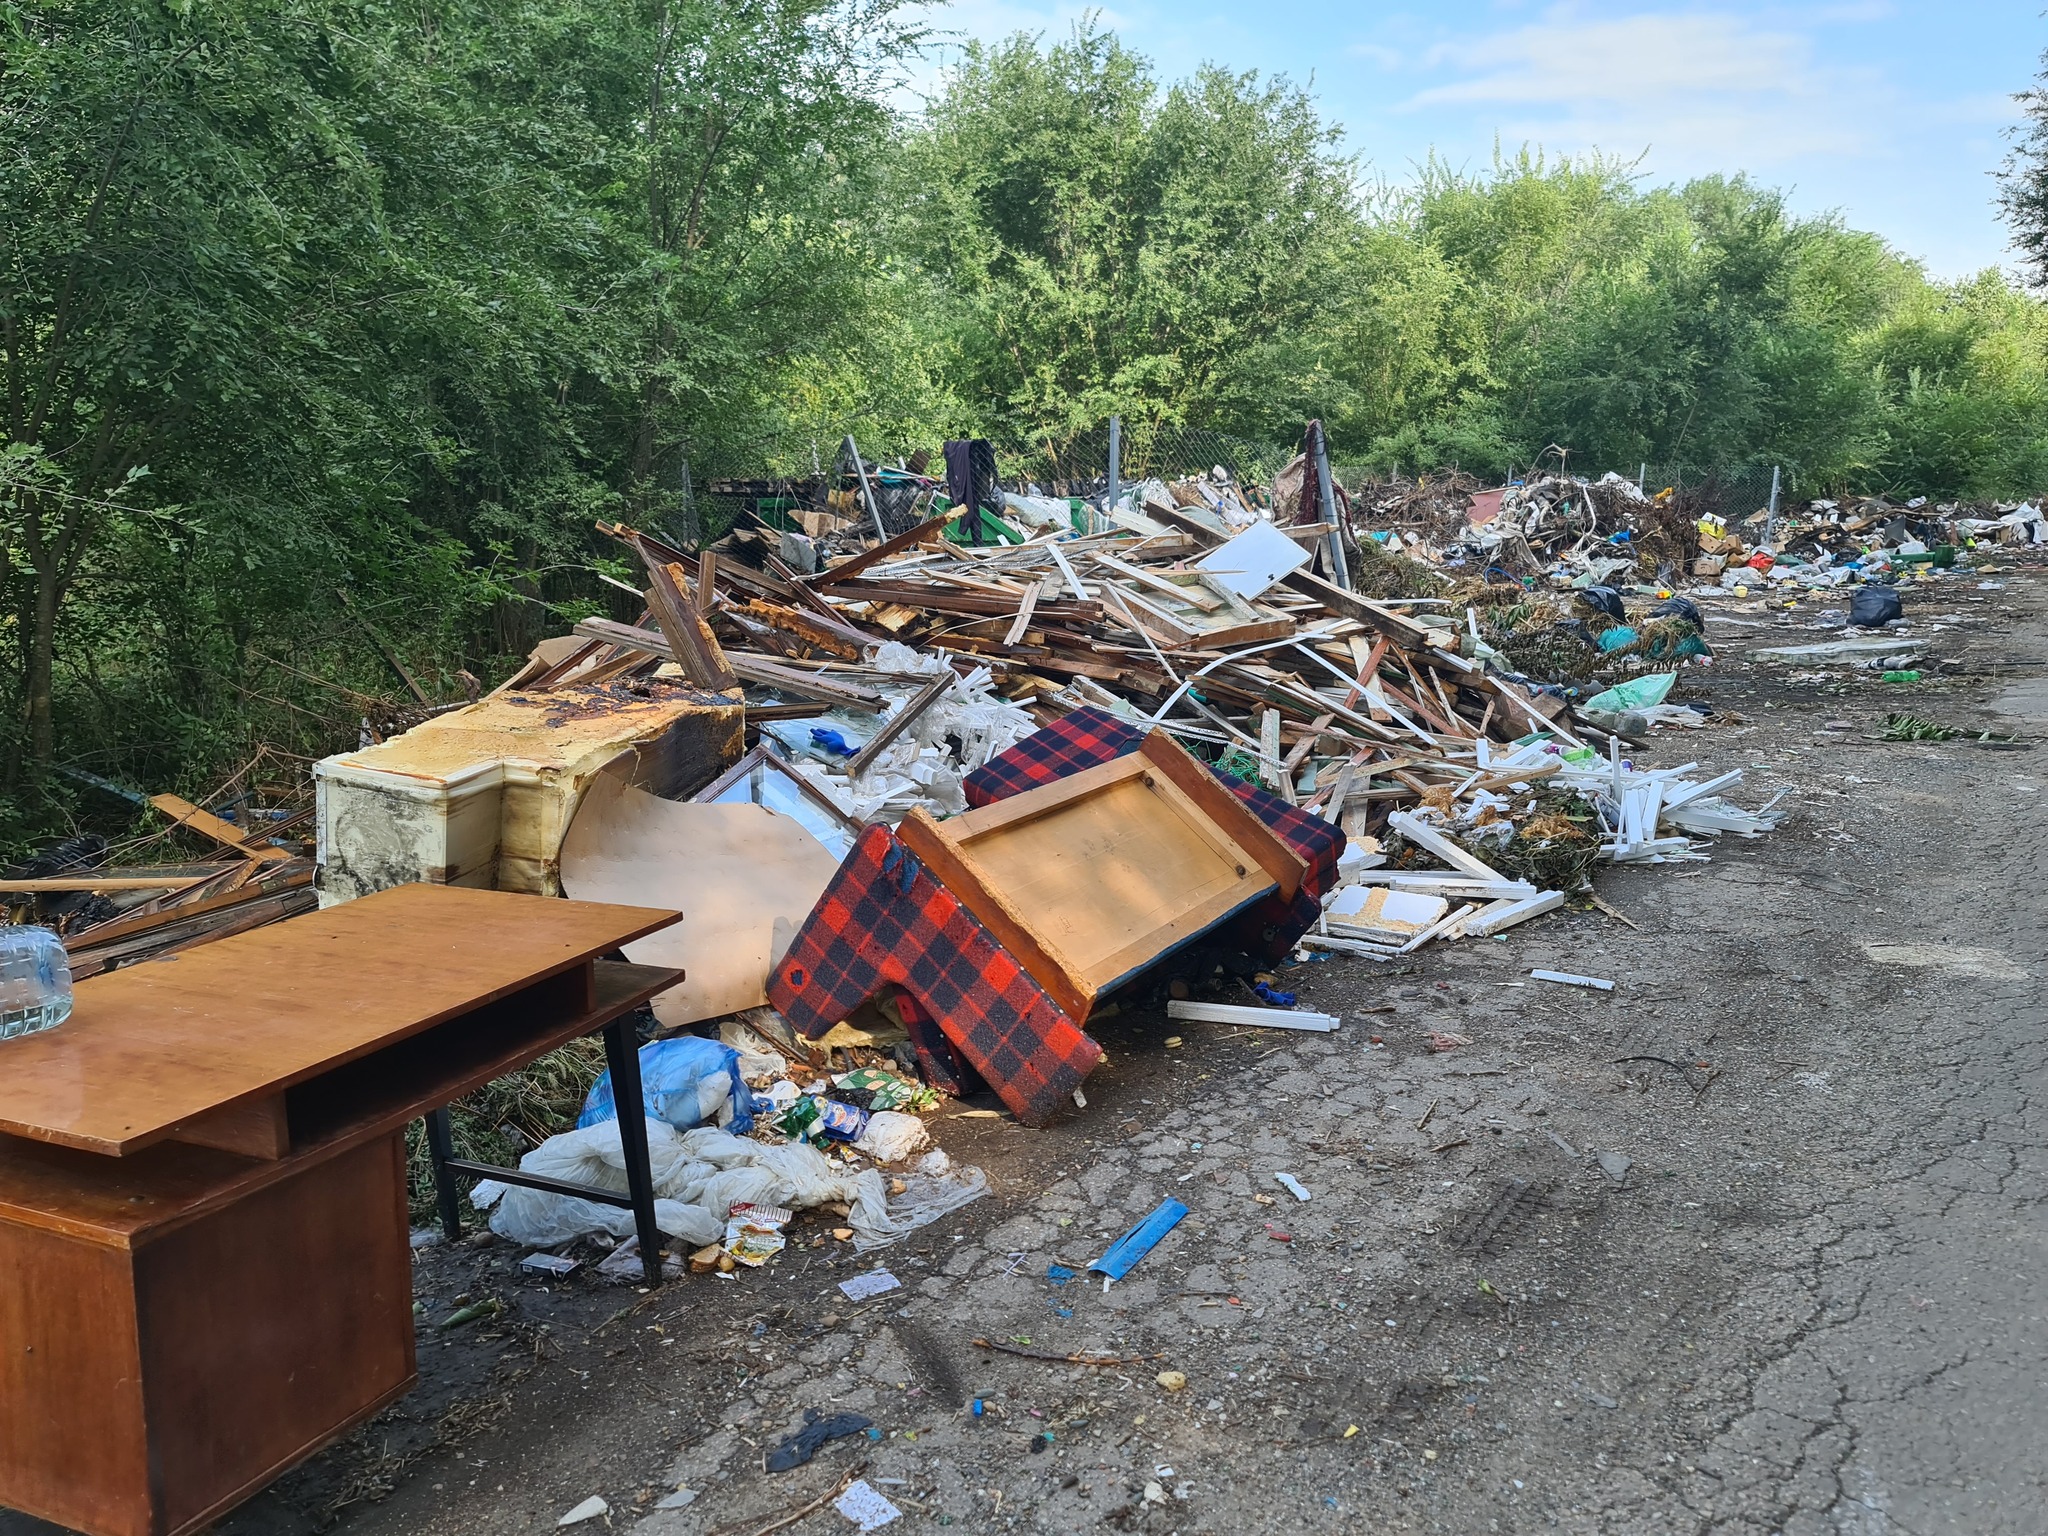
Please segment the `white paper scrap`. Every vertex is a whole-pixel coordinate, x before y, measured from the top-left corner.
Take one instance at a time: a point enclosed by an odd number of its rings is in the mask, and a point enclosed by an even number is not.
[[[900,1519],[903,1512],[865,1480],[856,1480],[834,1501],[834,1508],[853,1523],[859,1531],[867,1533]]]
[[[884,1270],[877,1270],[857,1276],[841,1283],[839,1287],[850,1300],[859,1301],[887,1293],[899,1288],[901,1283],[894,1275]]]

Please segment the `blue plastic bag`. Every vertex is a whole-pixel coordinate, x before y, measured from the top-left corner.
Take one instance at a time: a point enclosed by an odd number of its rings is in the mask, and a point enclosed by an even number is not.
[[[717,1120],[715,1106],[707,1113],[706,1102],[712,1096],[701,1086],[709,1079],[724,1078],[723,1091],[733,1106],[733,1115],[727,1129],[739,1136],[752,1130],[753,1096],[739,1075],[738,1051],[720,1042],[696,1036],[681,1036],[647,1043],[639,1052],[645,1115],[685,1130]],[[609,1070],[594,1084],[576,1124],[579,1129],[613,1120],[617,1113]]]

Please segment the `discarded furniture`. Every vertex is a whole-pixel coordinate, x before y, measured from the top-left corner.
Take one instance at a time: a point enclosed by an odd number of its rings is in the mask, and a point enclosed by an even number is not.
[[[1100,1047],[1080,1028],[1099,997],[1174,949],[1279,896],[1289,912],[1308,887],[1311,863],[1269,828],[1246,799],[1160,734],[1135,733],[1128,750],[1097,711],[1069,733],[1050,726],[1011,750],[1024,762],[1068,757],[1081,733],[1107,743],[1097,763],[1047,775],[1046,782],[941,823],[915,813],[896,831],[868,828],[769,979],[769,998],[799,1033],[816,1040],[865,1000],[893,987],[910,1000],[902,1015],[929,1079],[957,1091],[984,1080],[1027,1125],[1049,1120],[1101,1057]],[[1304,815],[1326,833],[1332,867],[1342,834]]]
[[[560,895],[560,847],[586,786],[622,753],[634,754],[633,783],[667,799],[686,796],[713,779],[741,753],[744,709],[738,696],[701,691],[684,683],[653,679],[574,682],[548,692],[504,691],[440,715],[376,746],[327,758],[314,766],[319,809],[318,889],[325,904],[414,881]]]
[[[1289,900],[1299,891],[1306,867],[1300,857],[1168,735],[1154,730],[1127,754],[940,823],[920,806],[898,828],[897,836],[1004,945],[1071,1017],[1083,1022],[1101,996],[1158,959],[1274,892]]]
[[[99,1536],[170,1536],[202,1526],[409,1389],[415,1379],[404,1133],[407,1123],[581,1035],[603,1029],[623,1102],[639,1099],[636,1045],[622,1016],[675,979],[675,972],[594,959],[674,920],[675,913],[413,884],[79,983],[72,1017],[61,1028],[0,1044],[0,1366],[0,1503]],[[621,1120],[645,1251],[659,1264],[642,1121]]]
[[[866,1000],[895,987],[917,1003],[903,1018],[929,1079],[958,1093],[987,1082],[1024,1124],[1042,1125],[1059,1109],[1103,1056],[1100,1048],[1000,942],[885,826],[867,828],[769,977],[768,998],[800,1035],[817,1040]]]

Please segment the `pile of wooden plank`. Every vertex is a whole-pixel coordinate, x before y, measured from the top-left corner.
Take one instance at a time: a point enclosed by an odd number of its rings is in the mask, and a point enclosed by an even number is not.
[[[1208,507],[1145,502],[1145,527],[1085,533],[1053,528],[1019,543],[977,547],[953,542],[945,515],[804,575],[781,560],[758,530],[744,530],[696,557],[629,528],[607,528],[637,553],[646,569],[645,611],[637,624],[587,619],[572,645],[553,642],[507,687],[533,689],[674,667],[701,686],[744,689],[750,729],[829,718],[849,753],[793,745],[821,773],[857,785],[892,738],[953,687],[946,678],[884,678],[869,664],[877,646],[892,640],[944,661],[963,687],[970,679],[1039,724],[1086,703],[1165,728],[1188,747],[1363,835],[1394,809],[1483,780],[1480,754],[1538,733],[1572,746],[1583,744],[1559,700],[1513,682],[1460,651],[1460,635],[1393,603],[1364,598],[1313,573],[1307,551],[1327,530],[1261,524],[1235,535]],[[1274,540],[1301,550],[1300,560],[1257,563],[1239,548],[1256,537],[1266,559]]]
[[[220,856],[203,863],[102,866],[94,859],[80,859],[60,874],[0,879],[0,907],[18,910],[23,916],[53,922],[64,938],[73,977],[81,978],[241,932],[311,909],[316,903],[311,860],[182,799],[168,794],[150,797],[148,803],[172,824],[218,846]],[[289,831],[300,817],[274,822],[270,831]],[[69,909],[54,918],[46,908],[54,901]],[[65,898],[104,897],[84,904]]]

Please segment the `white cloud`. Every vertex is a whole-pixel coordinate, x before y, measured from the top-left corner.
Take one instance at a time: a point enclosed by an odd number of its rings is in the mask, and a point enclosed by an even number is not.
[[[1345,51],[1350,56],[1363,59],[1389,71],[1400,68],[1405,62],[1404,57],[1398,50],[1378,44],[1361,42],[1349,45]]]
[[[1797,91],[1811,76],[1811,43],[1795,34],[1755,30],[1740,18],[1726,14],[1640,15],[1608,21],[1579,22],[1553,12],[1554,19],[1501,34],[1438,45],[1425,57],[1427,65],[1471,71],[1469,78],[1422,91],[1411,100],[1417,105],[1457,102],[1555,102],[1587,97],[1612,100],[1640,100],[1655,92],[1699,93],[1729,91],[1745,94]]]
[[[1809,36],[1760,26],[1729,12],[1695,11],[1585,20],[1573,9],[1559,7],[1535,24],[1438,43],[1423,56],[1424,75],[1450,76],[1410,94],[1400,111],[1437,114],[1460,109],[1477,118],[1498,111],[1493,127],[1508,144],[1527,140],[1562,150],[1600,149],[1630,155],[1650,148],[1660,169],[1761,169],[1816,155],[1857,156],[1870,153],[1884,137],[1882,117],[1868,110],[1869,75],[1821,63]]]

